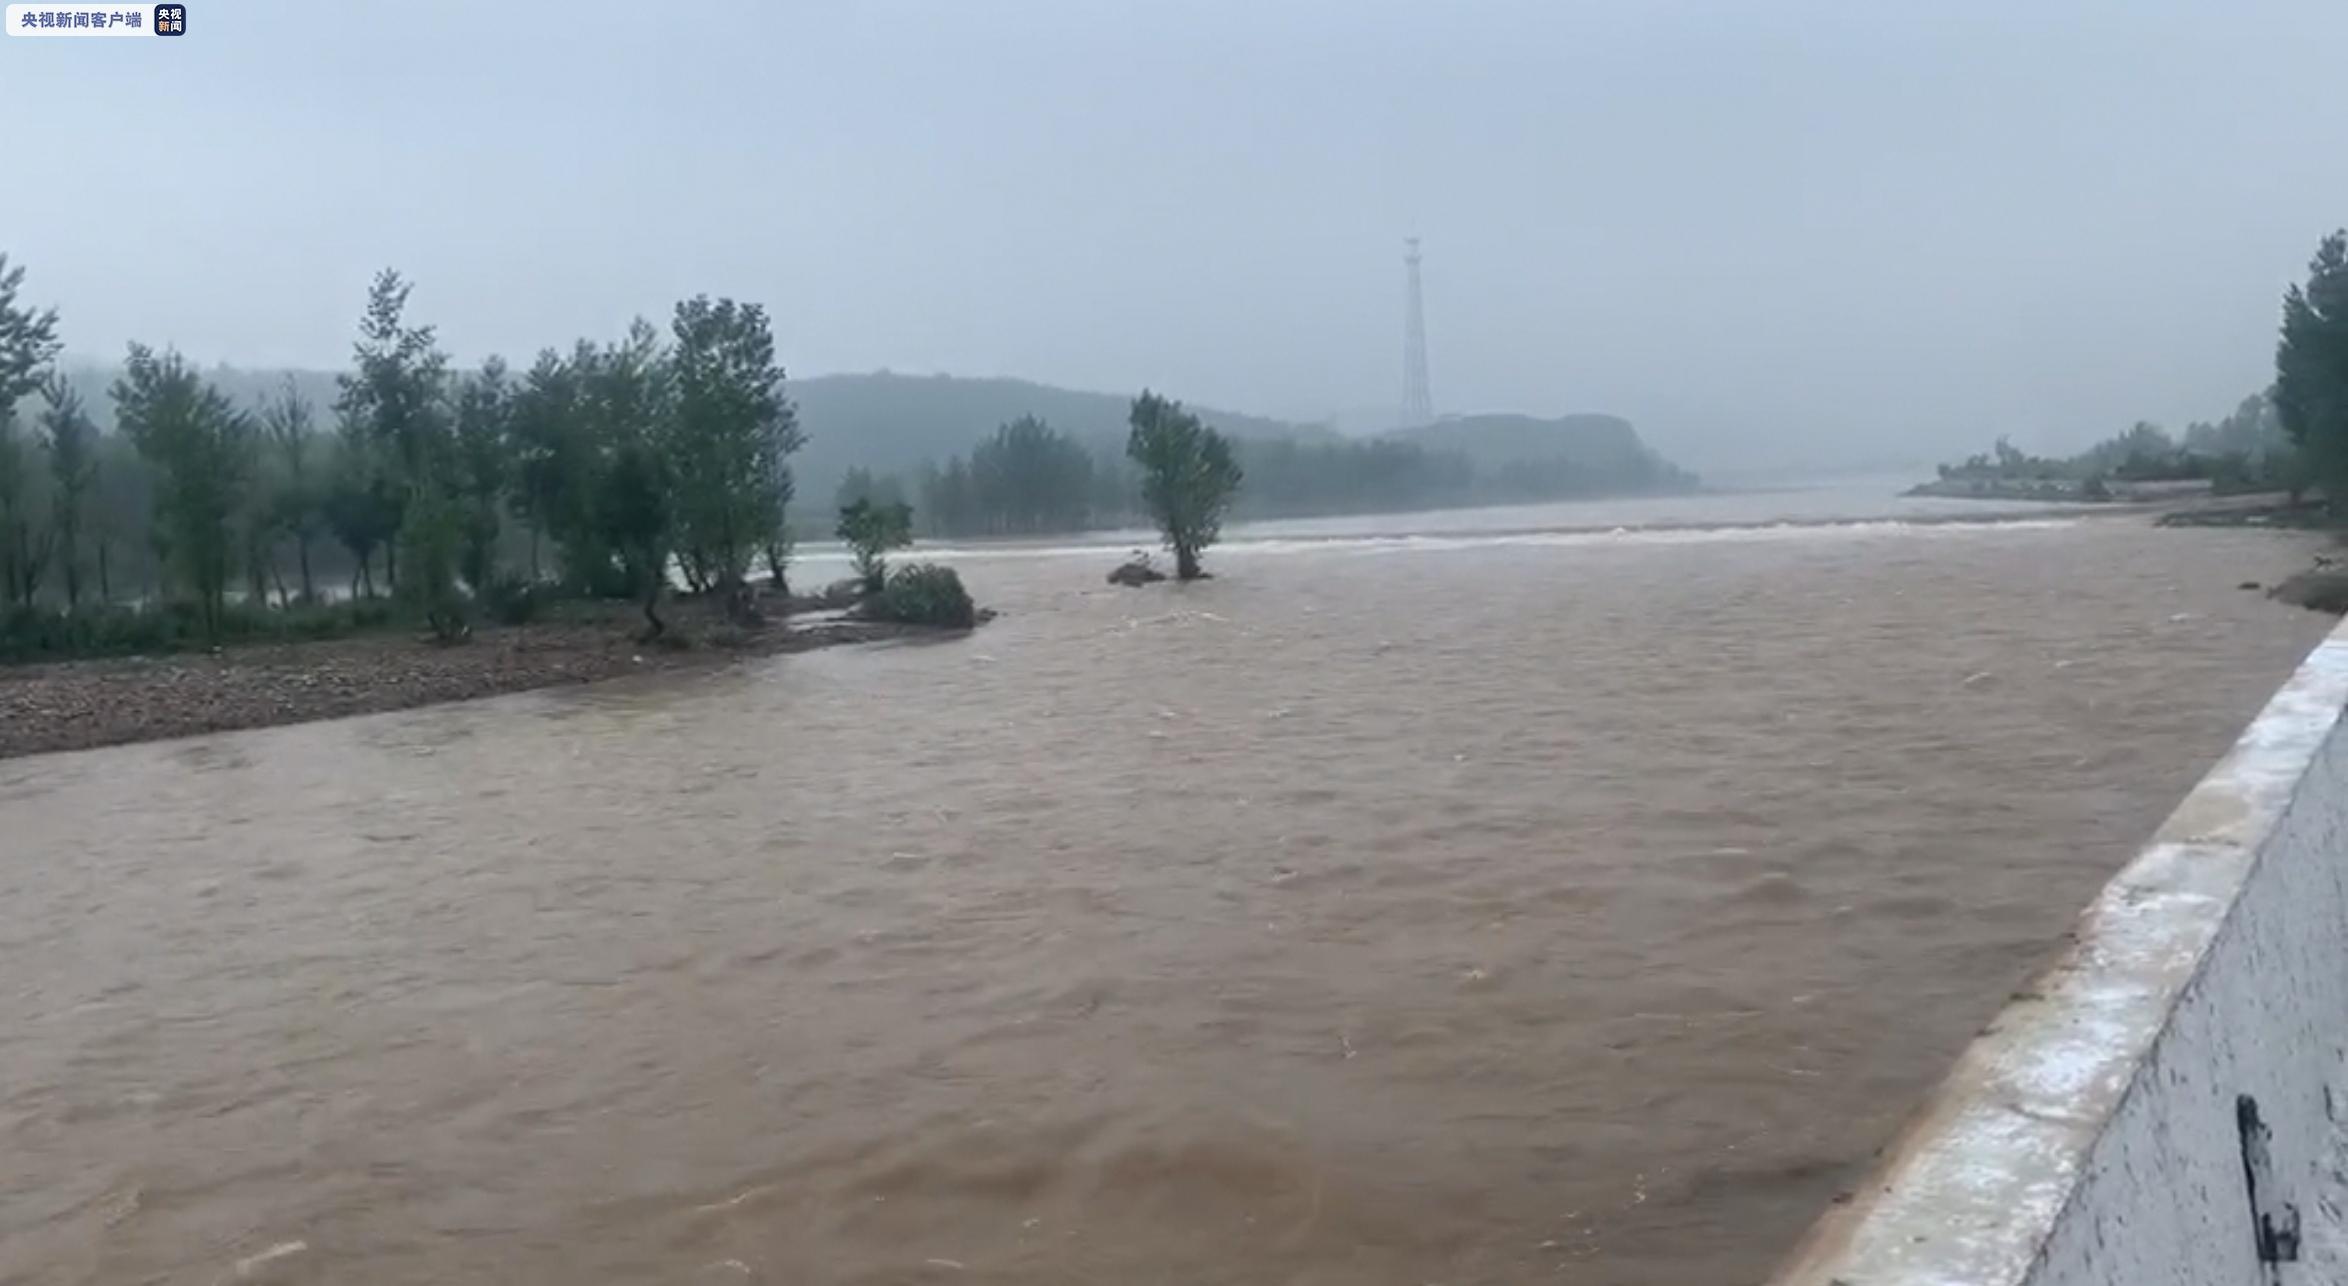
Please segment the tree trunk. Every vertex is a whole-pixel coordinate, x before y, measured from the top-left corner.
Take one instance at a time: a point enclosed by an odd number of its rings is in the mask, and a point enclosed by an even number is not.
[[[101,606],[111,606],[113,599],[110,586],[109,543],[101,532],[96,548],[98,584]]]
[[[529,525],[529,545],[530,577],[533,584],[538,583],[542,578],[540,555],[540,528],[535,522]]]
[[[666,628],[657,611],[660,583],[658,575],[648,577],[647,591],[642,604],[642,612],[647,622],[647,628],[639,637],[639,642],[648,643],[660,637]]]
[[[306,604],[316,601],[310,557],[310,538],[306,534],[297,536],[300,578],[302,590],[302,599]]]
[[[1200,578],[1202,573],[1198,559],[1198,550],[1186,543],[1177,543],[1175,549],[1177,561],[1177,578],[1186,581]]]
[[[390,541],[385,542],[383,549],[386,570],[385,585],[387,592],[397,595],[396,544],[397,536]],[[370,575],[370,589],[372,590],[372,580]]]

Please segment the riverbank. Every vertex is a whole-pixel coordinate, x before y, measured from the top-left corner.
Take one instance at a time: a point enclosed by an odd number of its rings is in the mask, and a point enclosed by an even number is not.
[[[0,758],[380,712],[656,671],[708,668],[751,657],[886,640],[960,637],[966,630],[855,619],[838,612],[800,612],[747,628],[729,624],[709,605],[682,602],[665,608],[671,638],[650,646],[634,640],[642,621],[629,604],[567,604],[557,619],[521,626],[484,628],[463,645],[441,646],[408,631],[338,639],[236,646],[213,653],[51,662],[0,667]]]

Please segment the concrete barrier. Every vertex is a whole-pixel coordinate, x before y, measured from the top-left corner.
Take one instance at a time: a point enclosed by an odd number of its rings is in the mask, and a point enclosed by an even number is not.
[[[2348,727],[2348,623],[2311,654],[2237,743],[2079,919],[2061,959],[2015,998],[1970,1048],[1871,1177],[1815,1226],[1773,1280],[1779,1286],[2289,1286],[2348,1282]]]

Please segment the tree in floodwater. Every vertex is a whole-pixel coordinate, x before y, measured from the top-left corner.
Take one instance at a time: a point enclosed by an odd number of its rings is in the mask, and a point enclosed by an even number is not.
[[[889,551],[911,544],[912,511],[904,502],[878,503],[861,498],[853,501],[840,511],[836,535],[849,547],[857,571],[868,593],[878,594],[885,586],[887,574],[885,555]]]
[[[2285,296],[2273,399],[2282,427],[2297,447],[2335,513],[2348,509],[2348,232],[2336,231],[2324,239],[2310,264],[2306,286],[2292,285]]]
[[[1145,390],[1132,404],[1127,453],[1140,469],[1142,502],[1176,556],[1178,578],[1186,580],[1201,578],[1200,552],[1218,538],[1221,522],[1243,477],[1227,440],[1177,403]]]
[[[117,424],[158,471],[153,499],[155,528],[186,589],[199,605],[208,637],[217,639],[227,586],[237,546],[233,530],[252,465],[252,422],[172,351],[159,356],[142,344],[132,343],[124,373],[113,385]]]
[[[86,413],[79,393],[64,379],[52,377],[41,388],[48,407],[41,420],[51,475],[50,527],[69,612],[78,609],[82,590],[82,523],[97,470],[97,429]]]

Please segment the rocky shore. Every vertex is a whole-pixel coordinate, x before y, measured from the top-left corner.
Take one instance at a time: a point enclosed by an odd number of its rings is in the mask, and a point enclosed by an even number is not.
[[[965,631],[855,619],[836,612],[799,613],[750,628],[729,626],[707,611],[668,609],[675,642],[665,646],[639,644],[632,635],[638,620],[622,605],[546,623],[484,629],[463,645],[440,646],[408,633],[232,648],[213,653],[0,666],[0,758],[385,711],[654,671],[709,667],[747,657],[890,639],[952,637]]]

